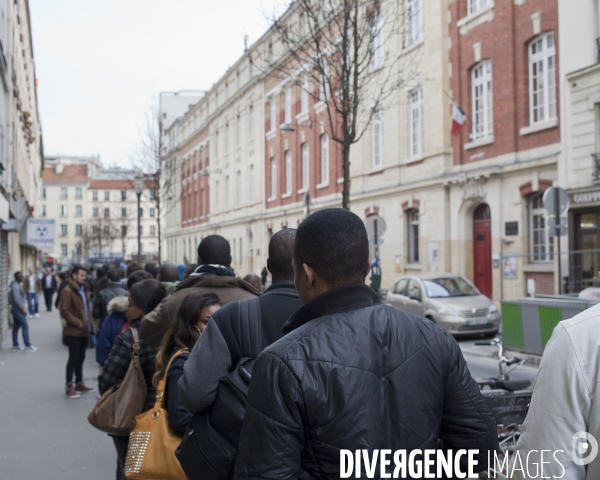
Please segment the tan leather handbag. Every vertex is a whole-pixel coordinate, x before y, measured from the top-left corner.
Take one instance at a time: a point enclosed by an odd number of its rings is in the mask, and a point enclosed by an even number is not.
[[[168,364],[164,375],[157,388],[156,402],[153,409],[143,413],[136,418],[136,426],[130,434],[128,449],[124,470],[126,478],[130,480],[148,480],[152,479],[171,480],[188,480],[175,454],[175,451],[183,439],[174,433],[169,424],[168,413],[163,407],[163,395],[167,379],[167,374],[172,362],[179,355],[190,351],[184,348],[174,354]]]
[[[136,417],[142,412],[147,392],[147,387],[139,359],[140,346],[138,331],[134,328],[130,328],[133,335],[133,348],[131,361],[124,378],[121,383],[113,386],[103,394],[88,417],[89,423],[96,428],[111,435],[126,436],[133,430],[136,424]]]

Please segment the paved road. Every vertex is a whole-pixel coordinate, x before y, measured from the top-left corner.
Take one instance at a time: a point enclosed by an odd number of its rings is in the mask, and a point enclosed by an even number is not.
[[[57,312],[45,313],[38,319],[29,319],[31,340],[40,350],[34,353],[11,352],[11,339],[5,337],[0,354],[0,480],[36,480],[40,479],[59,480],[105,480],[114,478],[116,455],[112,442],[108,436],[90,426],[86,419],[96,400],[96,394],[88,394],[79,399],[67,399],[64,394],[64,374],[67,357],[66,347],[61,344],[59,319]],[[497,374],[497,362],[491,358],[485,358],[466,353],[465,357],[474,377],[491,377]],[[97,368],[93,350],[88,350],[84,373],[86,384],[96,387]],[[536,368],[520,367],[512,379],[533,379]],[[461,345],[471,348],[473,340],[462,340]]]

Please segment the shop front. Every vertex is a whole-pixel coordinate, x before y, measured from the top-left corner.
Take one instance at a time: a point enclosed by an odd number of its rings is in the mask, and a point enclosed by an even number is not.
[[[569,192],[570,203],[569,218],[569,272],[568,289],[569,293],[575,293],[594,285],[600,286],[600,193],[600,186],[596,188]]]

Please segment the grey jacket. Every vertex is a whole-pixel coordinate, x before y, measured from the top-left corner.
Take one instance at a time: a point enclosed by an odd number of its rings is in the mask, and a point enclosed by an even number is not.
[[[24,312],[26,304],[26,300],[24,291],[20,283],[15,280],[10,282],[11,306],[15,307]]]

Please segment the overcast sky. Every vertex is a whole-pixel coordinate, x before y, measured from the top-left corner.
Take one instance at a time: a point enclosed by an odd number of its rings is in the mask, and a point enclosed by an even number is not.
[[[258,39],[268,27],[267,15],[287,2],[277,0],[30,0],[36,73],[39,80],[38,95],[45,154],[99,155],[105,165],[129,165],[129,157],[136,143],[145,113],[152,100],[159,92],[186,89],[209,89],[243,53],[243,37],[248,34],[251,42]]]

